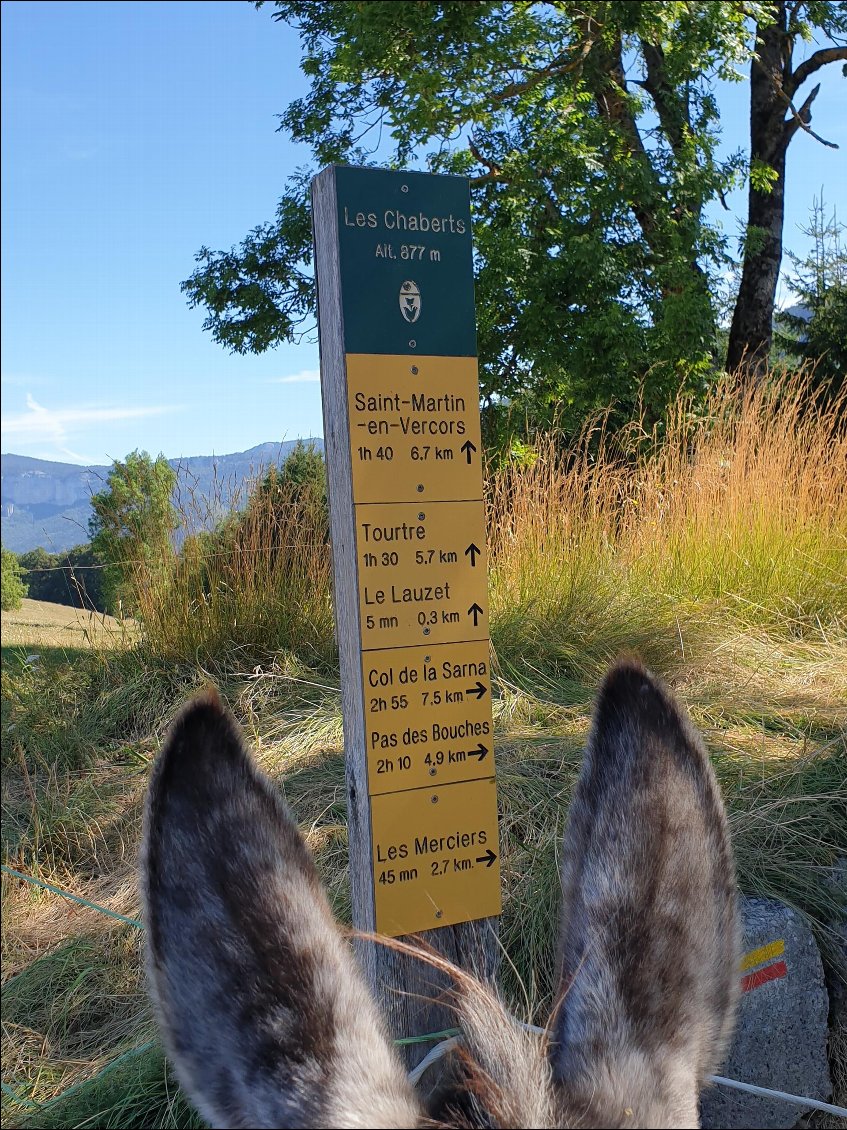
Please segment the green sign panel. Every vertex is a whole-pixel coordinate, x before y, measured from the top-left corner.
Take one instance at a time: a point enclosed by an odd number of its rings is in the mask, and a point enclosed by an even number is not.
[[[340,166],[335,169],[336,178],[345,353],[425,356],[476,356],[471,224],[468,182],[465,178],[409,172],[396,172]]]

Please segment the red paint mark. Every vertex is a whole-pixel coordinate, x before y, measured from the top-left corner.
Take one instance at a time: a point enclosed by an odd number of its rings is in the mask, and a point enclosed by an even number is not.
[[[745,975],[741,981],[741,992],[748,992],[768,982],[783,978],[787,975],[787,966],[784,960],[780,960],[764,967],[753,973]]]

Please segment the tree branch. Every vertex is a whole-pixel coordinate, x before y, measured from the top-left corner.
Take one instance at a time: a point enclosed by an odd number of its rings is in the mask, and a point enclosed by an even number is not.
[[[811,106],[820,91],[820,83],[812,89],[799,110],[795,108],[792,102],[784,92],[780,91],[780,95],[786,102],[791,112],[791,117],[784,122],[784,142],[786,146],[797,131],[801,129],[808,133],[819,142],[824,145],[835,149],[839,148],[838,144],[825,139],[810,128],[811,116]]]
[[[667,76],[664,53],[661,47],[640,38],[640,43],[646,67],[646,79],[638,82],[650,95],[661,124],[674,152],[678,157],[683,138],[683,126],[689,124],[689,110],[687,104],[680,97]]]
[[[650,201],[643,197],[629,202],[635,217],[649,246],[655,251],[656,226],[655,197],[659,190],[655,170],[646,149],[636,120],[627,101],[625,75],[622,58],[622,41],[619,33],[612,43],[599,43],[597,50],[597,68],[591,72],[589,81],[599,113],[622,137],[631,156],[636,159],[652,185],[653,190]]]
[[[797,67],[791,75],[786,77],[783,85],[786,94],[790,100],[801,85],[814,73],[823,66],[831,62],[842,60],[847,60],[847,45],[821,49],[817,51]]]
[[[495,180],[502,180],[502,167],[493,160],[484,157],[474,142],[472,138],[468,138],[468,148],[474,158],[478,163],[487,167],[489,172],[470,179],[471,186],[474,187]]]
[[[545,80],[573,72],[580,69],[596,42],[596,34],[588,33],[576,57],[570,59],[567,52],[561,53],[545,67],[533,72],[523,81],[511,83],[491,95],[491,99],[496,105],[530,91]],[[595,22],[589,18],[589,27]]]
[[[787,25],[788,30],[791,31],[796,25],[797,18],[802,7],[804,0],[795,0],[795,2],[791,4],[789,11]]]

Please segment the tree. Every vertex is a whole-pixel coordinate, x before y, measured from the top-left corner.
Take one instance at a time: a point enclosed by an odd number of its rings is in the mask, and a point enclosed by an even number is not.
[[[328,501],[326,467],[323,453],[312,443],[298,440],[280,467],[272,466],[253,488],[243,511],[229,513],[211,537],[222,543],[230,544],[241,541],[272,543],[280,529],[289,530],[292,525],[292,514],[296,511],[301,517],[303,523],[316,528],[328,538]]]
[[[781,1],[768,3],[756,26],[756,51],[751,61],[750,166],[747,227],[744,243],[742,276],[729,336],[726,365],[731,373],[744,366],[754,379],[766,370],[771,348],[776,289],[782,260],[786,158],[789,145],[799,131],[804,130],[826,146],[837,147],[811,130],[812,106],[820,90],[819,83],[800,101],[803,87],[812,76],[829,63],[847,59],[847,46],[840,42],[817,50],[797,66],[793,65],[797,39],[809,39],[816,28],[832,39],[847,36],[847,7],[846,3],[793,2]]]
[[[60,603],[66,602],[58,599],[61,594],[60,589],[63,583],[56,569],[56,560],[58,555],[51,554],[41,546],[18,555],[17,559],[31,599]]]
[[[298,440],[287,456],[280,468],[271,468],[260,489],[293,490],[295,497],[309,494],[321,504],[326,505],[327,499],[327,481],[325,460],[323,454],[313,443]]]
[[[788,252],[795,271],[788,277],[788,283],[799,299],[799,308],[782,312],[776,320],[775,341],[791,358],[810,363],[814,368],[814,384],[828,396],[837,396],[847,380],[847,250],[842,241],[845,227],[839,223],[835,212],[827,219],[825,205],[822,198],[813,202],[809,226],[802,230],[813,242],[809,254],[802,258]]]
[[[2,546],[0,550],[0,608],[4,611],[10,611],[20,608],[23,599],[27,594],[27,588],[22,578],[20,566],[16,555]]]
[[[179,524],[170,498],[176,483],[176,474],[161,453],[154,462],[148,453],[135,450],[122,462],[116,460],[108,476],[105,489],[91,497],[93,513],[88,523],[92,550],[104,565],[103,582],[105,602],[110,611],[116,611],[119,601],[128,601],[133,608],[137,602],[136,586],[155,577],[172,555],[171,534]]]
[[[716,331],[709,281],[724,255],[722,241],[703,218],[704,205],[731,184],[741,171],[740,157],[720,161],[716,152],[718,113],[712,87],[715,76],[731,77],[750,51],[749,12],[765,20],[767,5],[731,3],[343,3],[277,2],[274,16],[299,28],[311,90],[283,113],[282,128],[312,149],[315,168],[331,162],[415,166],[470,176],[473,197],[482,400],[489,421],[514,407],[543,419],[553,405],[576,425],[589,409],[618,398],[627,409],[640,389],[656,415],[681,384],[695,386],[709,367]],[[261,351],[306,332],[315,309],[307,189],[311,170],[303,170],[290,181],[273,222],[258,226],[230,252],[198,251],[196,271],[182,284],[190,302],[208,310],[205,326],[217,341],[238,352]]]
[[[711,369],[717,340],[713,294],[717,267],[726,261],[723,241],[704,219],[704,206],[735,182],[747,164],[740,155],[721,161],[716,152],[719,122],[714,79],[739,77],[735,68],[759,50],[750,75],[753,104],[750,197],[743,275],[729,342],[728,364],[737,365],[743,352],[759,359],[768,345],[781,248],[785,154],[792,135],[809,127],[814,89],[796,111],[792,99],[810,76],[824,64],[846,56],[841,45],[823,48],[792,69],[794,38],[818,32],[837,37],[847,25],[845,3],[786,3],[510,2],[389,4],[276,0],[274,18],[292,23],[300,32],[311,90],[283,113],[281,128],[311,147],[316,168],[331,162],[415,166],[470,175],[474,205],[481,391],[488,422],[515,407],[543,420],[553,404],[562,423],[578,423],[587,411],[617,398],[625,414],[638,394],[654,417],[681,385],[696,388]],[[206,330],[234,351],[261,351],[306,332],[315,307],[307,192],[311,169],[292,177],[272,223],[260,225],[229,252],[198,251],[196,271],[182,284],[190,302],[207,308]]]
[[[88,543],[53,555],[39,547],[19,555],[19,562],[32,599],[47,601],[102,612],[106,611],[103,590],[103,566]]]

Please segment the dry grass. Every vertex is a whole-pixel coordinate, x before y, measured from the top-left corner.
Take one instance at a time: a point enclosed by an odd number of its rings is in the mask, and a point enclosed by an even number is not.
[[[287,649],[310,661],[331,662],[335,652],[331,596],[331,559],[325,503],[315,491],[279,481],[271,490],[260,489],[261,477],[230,494],[233,513],[210,534],[209,529],[219,504],[188,493],[182,501],[181,524],[188,534],[180,553],[162,561],[138,560],[131,582],[147,648],[156,655],[170,661],[198,660],[212,667],[246,664]]]
[[[677,405],[661,438],[644,434],[636,424],[623,434],[605,435],[599,420],[573,449],[562,450],[555,436],[542,436],[534,444],[535,461],[494,477],[490,491],[492,635],[505,664],[552,668],[559,676],[592,677],[622,648],[637,648],[664,672],[683,670],[710,651],[716,628],[729,639],[733,632],[840,640],[847,624],[847,433],[843,403],[821,412],[809,399],[802,381],[795,379],[744,394],[726,385],[717,389],[702,416],[692,417],[683,401]]]
[[[53,1121],[30,1124],[73,1126],[81,1108],[100,1125],[191,1125],[186,1109],[171,1110],[165,1066],[152,1052],[142,1056],[145,1074],[131,1105],[137,1121],[128,1121],[124,1105],[113,1121],[102,1121],[104,1105],[114,1101],[115,1079],[96,1074],[120,1053],[146,1044],[153,1032],[140,975],[139,933],[100,914],[3,876],[4,1047],[5,1079],[30,1101],[48,1102],[88,1078],[95,1080],[49,1109]],[[837,721],[844,701],[827,702],[822,692],[816,724],[804,731],[778,708],[748,710],[747,688],[755,701],[765,690],[739,665],[736,682],[724,680],[720,702],[707,693],[691,703],[695,718],[707,733],[730,810],[741,884],[746,890],[787,899],[817,921],[822,942],[835,905],[825,885],[814,880],[844,847],[845,746]],[[505,903],[500,935],[515,968],[505,971],[505,987],[517,1008],[535,1021],[543,1019],[549,1006],[556,921],[557,850],[589,720],[590,688],[584,688],[581,701],[566,705],[498,683],[497,742]],[[4,822],[9,861],[92,901],[131,916],[139,912],[133,877],[142,800],[151,750],[121,766],[105,760],[86,770],[5,775]],[[338,686],[308,671],[272,669],[231,679],[223,690],[256,748],[260,762],[281,787],[317,857],[337,914],[349,919],[344,776]],[[810,650],[803,642],[791,668],[797,676]],[[716,709],[732,720],[731,728],[714,722]],[[736,657],[744,643],[735,639]]]
[[[504,969],[504,986],[516,1008],[539,1020],[549,1005],[556,917],[556,854],[588,724],[594,686],[607,659],[622,649],[637,649],[674,684],[707,738],[729,807],[742,889],[787,900],[807,915],[829,954],[836,897],[825,881],[827,869],[847,851],[847,443],[834,414],[815,414],[795,383],[743,397],[725,388],[695,422],[679,408],[663,444],[636,429],[563,452],[551,438],[536,439],[534,464],[497,474],[490,483],[492,628],[496,657],[494,686],[504,888],[501,938],[514,967]],[[4,674],[3,841],[7,863],[124,914],[138,914],[133,872],[148,768],[169,715],[213,672],[269,773],[278,781],[312,846],[338,914],[349,917],[346,817],[339,695],[329,616],[329,557],[322,526],[304,529],[302,508],[275,507],[270,536],[258,517],[216,550],[199,538],[168,574],[167,584],[143,611],[144,644],[132,653],[97,648],[70,664],[12,666]],[[2,888],[4,1123],[36,1126],[195,1126],[155,1046],[141,979],[138,931],[3,875]],[[140,1050],[102,1074],[122,1052]],[[836,1067],[844,1050],[835,1038]]]
[[[21,648],[29,651],[43,647],[52,649],[125,648],[137,640],[137,625],[131,620],[121,621],[112,617],[50,602],[32,600],[25,597],[20,608],[13,611],[4,611],[0,614],[3,648]]]

